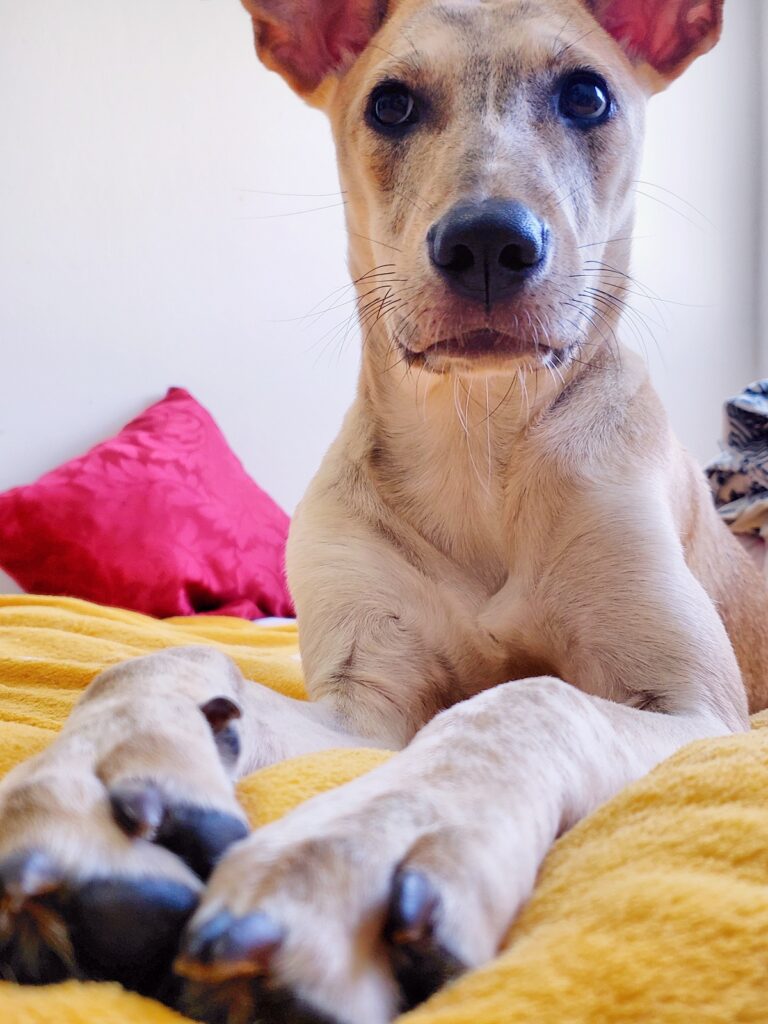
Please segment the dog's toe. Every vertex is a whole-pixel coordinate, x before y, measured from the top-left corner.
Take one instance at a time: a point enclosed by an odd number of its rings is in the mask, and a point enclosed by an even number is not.
[[[34,984],[50,983],[62,980],[74,973],[74,955],[70,938],[61,907],[61,900],[65,890],[65,878],[51,858],[41,851],[31,850],[14,854],[0,864],[0,973],[8,980]]]
[[[159,786],[150,781],[131,779],[119,783],[110,790],[110,802],[114,819],[127,836],[143,838],[164,847],[184,861],[201,879],[206,880],[225,851],[235,842],[246,837],[249,831],[244,819],[226,811],[174,799],[164,793]]]
[[[301,813],[253,836],[224,859],[205,892],[200,911],[190,922],[174,969],[182,979],[177,1009],[210,1024],[249,1024],[275,1021],[316,1023],[336,1019],[347,1024],[385,1024],[399,1013],[417,1006],[495,949],[496,936],[491,933],[485,911],[489,890],[473,876],[483,867],[473,835],[440,828],[400,845],[393,830],[385,843],[381,841],[386,814],[396,808],[395,801],[379,801],[327,824],[325,833],[299,838]],[[322,805],[307,806],[307,815]]]
[[[450,951],[440,933],[442,902],[436,887],[426,875],[416,870],[403,870],[396,873],[384,934],[389,946],[392,969],[401,991],[405,1009],[411,1009],[424,1001],[450,981],[466,970],[466,965]]]
[[[12,855],[0,867],[0,960],[5,978],[24,984],[49,984],[73,977],[111,980],[152,995],[163,977],[168,974],[181,931],[197,905],[199,892],[177,881],[160,878],[134,878],[114,877],[80,880],[59,869],[51,857],[37,849]]]
[[[267,915],[258,912],[242,917],[236,917],[227,911],[221,911],[188,934],[174,966],[177,973],[193,980],[222,981],[237,977],[262,977],[268,975],[275,954],[282,944],[286,932]]]

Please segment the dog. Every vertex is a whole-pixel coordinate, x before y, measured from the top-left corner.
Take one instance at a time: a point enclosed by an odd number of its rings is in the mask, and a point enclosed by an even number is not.
[[[291,701],[243,679],[233,664],[212,649],[176,649],[110,669],[93,682],[55,743],[7,776],[0,791],[0,953],[5,976],[31,982],[110,977],[217,1024],[263,1021],[384,1024],[458,974],[494,957],[555,837],[690,741],[748,729],[748,713],[768,706],[768,590],[717,515],[701,473],[673,436],[642,362],[618,341],[633,226],[633,197],[647,100],[714,45],[722,29],[720,0],[247,0],[261,60],[331,118],[339,158],[364,347],[359,390],[345,423],[295,516],[288,548],[288,573],[301,624],[301,650],[311,702]],[[400,751],[381,767],[250,836],[232,784],[245,773],[298,753],[365,744]]]

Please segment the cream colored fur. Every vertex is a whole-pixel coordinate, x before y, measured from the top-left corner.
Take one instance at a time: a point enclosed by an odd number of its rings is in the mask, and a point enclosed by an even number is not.
[[[235,846],[213,873],[192,931],[225,908],[239,916],[263,910],[285,929],[271,967],[276,982],[341,1024],[384,1024],[398,1012],[399,996],[382,930],[395,873],[411,868],[429,879],[439,897],[430,941],[469,967],[491,958],[534,882],[539,863],[558,834],[693,739],[748,729],[748,712],[767,705],[768,595],[762,580],[718,519],[699,470],[676,441],[641,361],[617,341],[632,231],[632,200],[647,94],[671,77],[624,53],[579,0],[399,1],[357,60],[347,55],[339,73],[315,82],[287,58],[295,7],[287,0],[247,0],[263,56],[331,117],[347,201],[351,266],[360,297],[364,345],[359,394],[293,521],[287,567],[300,618],[302,654],[312,706],[292,704],[233,678],[230,667],[189,654],[114,669],[85,700],[60,740],[36,762],[7,779],[1,792],[2,854],[25,847],[32,827],[18,792],[35,801],[34,841],[91,871],[136,854],[103,810],[81,805],[76,835],[56,778],[149,776],[172,787],[190,785],[210,804],[234,811],[230,778],[295,753],[360,741],[403,750],[385,767],[308,805]],[[517,196],[548,218],[559,245],[551,275],[512,308],[478,312],[447,293],[425,259],[423,241],[429,226],[462,197],[499,194]],[[620,95],[621,121],[591,163],[558,136],[535,130],[525,87],[506,95],[517,116],[506,118],[500,101],[511,65],[527,84],[564,48],[571,59],[601,68]],[[365,99],[374,83],[411,63],[451,108],[439,130],[393,172],[393,164],[362,123]],[[264,969],[255,962],[202,964],[182,955],[178,969],[229,1009],[231,1022],[250,1020],[237,987]],[[241,706],[243,753],[226,778],[196,708],[222,692]],[[429,351],[446,334],[511,323],[528,348],[484,362]],[[570,307],[587,273],[615,303],[586,292]],[[182,871],[168,853],[150,848],[155,870]],[[105,722],[128,700],[118,742]],[[675,69],[715,43],[715,29]],[[360,25],[376,19],[363,3]],[[160,726],[165,743],[148,742]]]

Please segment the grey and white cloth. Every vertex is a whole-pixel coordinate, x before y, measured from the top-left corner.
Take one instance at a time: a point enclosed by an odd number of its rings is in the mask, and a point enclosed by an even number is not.
[[[733,532],[742,538],[758,560],[766,554],[764,546],[768,539],[768,378],[753,383],[739,395],[726,403],[724,450],[706,469],[719,513]]]

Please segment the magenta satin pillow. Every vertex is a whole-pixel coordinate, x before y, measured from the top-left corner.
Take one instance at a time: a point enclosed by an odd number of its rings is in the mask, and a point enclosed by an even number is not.
[[[294,614],[284,577],[284,551],[290,519],[248,475],[208,412],[185,390],[173,387],[165,397],[127,425],[118,435],[40,478],[36,483],[0,494],[0,566],[29,593],[71,596],[161,617],[215,612],[249,618]]]

